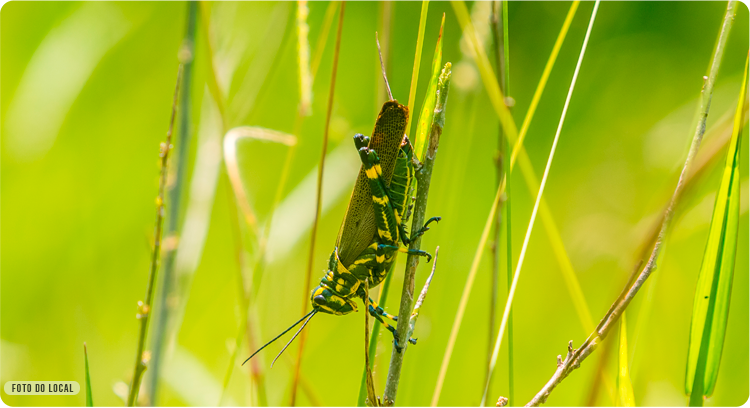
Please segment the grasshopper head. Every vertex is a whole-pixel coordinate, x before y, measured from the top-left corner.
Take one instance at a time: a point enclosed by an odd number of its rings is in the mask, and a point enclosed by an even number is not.
[[[344,315],[356,310],[356,305],[352,300],[341,297],[336,294],[324,285],[321,285],[313,290],[311,298],[312,306],[322,312],[337,315]]]
[[[334,282],[334,271],[343,272],[348,274],[348,271],[339,264],[338,253],[338,248],[335,248],[329,259],[328,268],[319,286],[312,291],[311,300],[313,308],[325,313],[337,315],[344,315],[357,310],[355,302],[348,298],[341,296],[342,287],[337,285],[344,285],[343,281]]]

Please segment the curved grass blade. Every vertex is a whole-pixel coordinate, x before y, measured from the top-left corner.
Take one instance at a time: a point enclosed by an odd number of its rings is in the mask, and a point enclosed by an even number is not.
[[[93,402],[91,386],[90,373],[88,360],[87,347],[85,341],[83,345],[84,351],[84,365],[85,375],[86,397],[86,407],[93,407]]]
[[[620,322],[620,330],[619,343],[618,360],[617,393],[616,406],[621,407],[635,407],[633,387],[630,378],[628,363],[628,358],[627,329],[625,315],[623,312]]]
[[[231,129],[225,135],[223,141],[223,154],[228,176],[235,200],[249,227],[257,234],[257,225],[249,223],[251,218],[255,223],[256,218],[241,178],[237,154],[237,145],[240,140],[249,140],[262,141],[281,144],[289,147],[290,151],[294,149],[298,139],[292,135],[266,128],[245,126]],[[242,273],[242,264],[238,269],[239,273],[242,304],[242,315],[239,328],[226,372],[224,378],[218,405],[221,406],[225,396],[241,344],[243,336],[248,330],[248,316],[252,291],[259,286],[263,273],[267,237],[273,215],[277,206],[278,199],[285,184],[285,180],[282,175],[277,192],[272,211],[269,215],[266,224],[266,228],[261,235],[254,235],[258,242],[258,255],[254,264],[252,280],[246,294],[245,289],[247,285],[244,281]],[[261,387],[262,378],[257,367],[252,365],[251,370],[253,380]]]
[[[687,363],[685,390],[690,396],[690,406],[702,406],[704,397],[710,396],[715,388],[725,335],[731,294],[739,225],[740,181],[740,137],[747,80],[748,62],[746,61],[743,81],[735,117],[733,134],[730,142],[720,186],[717,194],[706,246],[696,289],[692,314]]]
[[[291,147],[296,144],[296,138],[292,135],[273,130],[260,127],[240,127],[231,129],[225,136],[223,142],[223,149],[226,167],[230,182],[235,194],[237,202],[248,226],[251,230],[254,236],[259,236],[257,216],[252,208],[240,176],[240,170],[237,158],[236,147],[237,142],[242,139],[251,139],[268,141],[276,143],[280,143]]]

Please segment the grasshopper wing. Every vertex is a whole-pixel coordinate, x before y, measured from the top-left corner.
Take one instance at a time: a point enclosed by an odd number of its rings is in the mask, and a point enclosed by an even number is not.
[[[340,258],[344,265],[349,265],[372,243],[377,231],[369,183],[363,167],[361,167],[350,199],[348,208],[338,236],[337,243]],[[388,186],[390,184],[401,142],[404,136],[409,113],[407,107],[400,104],[394,99],[384,104],[378,116],[368,147],[376,151],[381,161],[382,175]]]

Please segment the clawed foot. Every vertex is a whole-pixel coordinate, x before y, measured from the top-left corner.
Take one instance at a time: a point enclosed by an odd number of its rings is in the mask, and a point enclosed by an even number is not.
[[[395,332],[394,335],[394,347],[396,348],[397,352],[401,353],[403,349],[404,348],[399,345],[398,339]],[[417,341],[417,339],[413,338],[409,338],[409,343],[413,344],[411,345],[416,345]]]

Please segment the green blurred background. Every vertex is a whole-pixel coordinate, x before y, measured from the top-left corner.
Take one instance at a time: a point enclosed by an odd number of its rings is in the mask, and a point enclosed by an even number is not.
[[[119,394],[130,380],[137,339],[136,302],[143,299],[148,274],[158,176],[158,149],[167,127],[188,6],[178,2],[83,3],[9,2],[0,11],[1,106],[0,227],[0,380],[74,380],[84,384],[83,341],[88,345],[95,405],[121,405]],[[147,370],[141,397],[160,405],[217,405],[242,317],[242,279],[256,282],[249,319],[256,347],[297,320],[310,288],[303,287],[315,201],[314,187],[323,134],[336,28],[334,19],[314,83],[312,114],[301,122],[296,153],[269,240],[267,265],[261,280],[251,266],[258,249],[237,208],[221,157],[222,124],[208,86],[208,39],[225,110],[224,129],[250,124],[293,134],[299,99],[297,44],[294,2],[206,3],[210,18],[199,15],[190,102],[192,139],[188,148],[181,220],[186,223],[177,256],[177,292],[166,301],[182,313],[167,332],[156,401],[150,400],[153,370]],[[726,4],[722,2],[602,2],[544,193],[595,320],[602,317],[634,266],[638,248],[671,193],[690,141],[699,94]],[[397,404],[428,406],[466,277],[496,188],[494,161],[499,125],[449,2],[430,3],[416,106],[420,110],[442,13],[446,14],[443,61],[452,61],[454,74],[427,213],[444,217],[423,239],[423,250],[441,246],[438,269],[415,331],[420,344],[407,350]],[[317,283],[337,235],[359,164],[350,139],[355,132],[370,133],[384,94],[373,34],[380,30],[394,98],[407,103],[421,5],[417,2],[391,3],[389,30],[383,29],[384,3],[351,2],[346,7],[313,276]],[[658,269],[628,310],[631,375],[637,405],[686,405],[683,387],[693,298],[724,153],[682,201]],[[569,339],[578,346],[588,335],[581,326],[542,225],[535,226],[515,299],[515,406],[527,402],[549,378]],[[362,313],[342,317],[320,316],[309,325],[298,404],[355,405],[363,366]],[[515,99],[514,120],[520,125],[570,4],[566,2],[512,2],[509,6],[510,42],[510,95]],[[741,225],[728,330],[716,391],[705,405],[742,405],[748,400],[748,248],[747,135],[743,135]],[[487,354],[491,263],[489,247],[481,264],[446,379],[439,405],[477,405],[482,397]],[[537,175],[543,170],[593,5],[584,1],[574,19],[525,142]],[[273,143],[240,142],[237,151],[243,182],[262,227],[271,209],[287,148]],[[615,404],[603,385],[592,395],[600,359],[607,357],[603,373],[615,381],[617,360],[612,336],[550,396],[549,405]],[[748,8],[741,3],[719,75],[707,125],[735,107],[748,46]],[[267,368],[280,343],[259,355],[268,405],[288,405],[296,345],[271,370]],[[248,366],[238,366],[251,350],[243,340],[223,403],[236,406],[259,403]],[[534,200],[517,171],[512,174],[512,231],[515,257],[520,249]],[[84,405],[84,393],[71,397],[1,395],[7,405]],[[382,332],[374,371],[377,391],[383,392],[392,338]],[[314,51],[329,3],[309,3],[310,44]],[[505,339],[489,400],[507,394],[507,343]],[[470,3],[469,7],[487,48],[491,48],[488,3]],[[396,266],[386,310],[397,314],[404,256]],[[423,263],[416,276],[420,289],[430,269]],[[498,311],[501,315],[507,287],[499,285]]]

